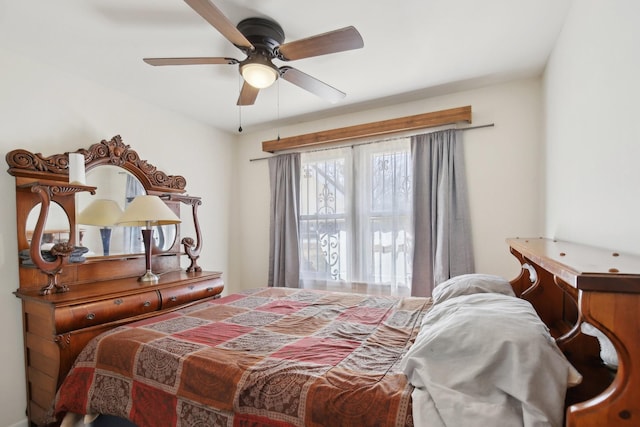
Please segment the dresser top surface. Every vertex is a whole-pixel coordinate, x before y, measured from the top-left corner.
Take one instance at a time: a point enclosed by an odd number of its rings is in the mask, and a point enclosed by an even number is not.
[[[640,256],[596,247],[553,239],[543,238],[511,238],[506,241],[512,249],[518,252],[531,261],[578,289],[585,290],[622,292],[640,293]]]
[[[141,282],[135,277],[125,278],[73,285],[69,285],[69,291],[62,293],[54,293],[47,295],[40,295],[36,289],[26,290],[20,289],[15,292],[16,296],[23,299],[35,300],[39,302],[60,305],[72,304],[80,300],[97,299],[135,293],[141,293],[186,284],[212,280],[222,281],[220,272],[203,271],[199,272],[187,272],[183,270],[171,271],[159,275],[158,283]]]

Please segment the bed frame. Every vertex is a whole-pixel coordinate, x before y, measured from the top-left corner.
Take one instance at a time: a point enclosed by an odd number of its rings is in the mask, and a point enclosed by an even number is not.
[[[583,383],[567,391],[566,427],[640,426],[640,257],[557,240],[538,238],[515,238],[507,240],[511,252],[519,261],[523,267],[519,276],[510,282],[517,295],[531,302],[544,322],[548,325],[558,345],[583,376]],[[617,370],[605,366],[600,357],[600,347],[597,339],[582,333],[580,326],[582,322],[588,322],[608,337],[616,349],[619,363]]]

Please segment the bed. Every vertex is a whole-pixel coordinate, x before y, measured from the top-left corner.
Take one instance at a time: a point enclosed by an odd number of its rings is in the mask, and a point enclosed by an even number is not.
[[[589,270],[576,268],[581,257],[603,256],[602,251],[546,239],[509,239],[510,250],[523,267],[520,275],[511,281],[483,274],[457,277],[436,288],[433,298],[400,298],[296,289],[274,288],[253,289],[112,329],[88,343],[59,389],[51,421],[72,420],[74,414],[107,414],[127,419],[139,426],[319,426],[323,425],[364,426],[530,425],[573,426],[638,425],[638,318],[638,261],[632,257],[607,254],[607,271],[593,270],[595,260],[588,258]],[[621,356],[614,367],[602,364],[600,338],[584,334],[580,325],[587,322],[605,335]],[[572,266],[557,260],[575,262]]]

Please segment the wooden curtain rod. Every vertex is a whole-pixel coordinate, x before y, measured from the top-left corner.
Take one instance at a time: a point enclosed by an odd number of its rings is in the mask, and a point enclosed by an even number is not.
[[[462,122],[471,123],[471,105],[450,109],[387,120],[317,132],[262,142],[263,151],[272,153],[278,151],[296,149],[314,146],[332,144],[351,139],[372,137],[451,124]]]
[[[456,130],[463,131],[479,129],[490,127],[494,127],[496,123],[490,123],[486,124],[461,128],[456,128]],[[267,157],[253,158],[248,160],[251,162],[263,160],[267,160],[275,156],[269,156]],[[325,148],[317,148],[319,149],[304,151],[307,152],[312,152],[328,150],[334,147],[327,147]],[[357,145],[361,145],[375,143],[378,141],[371,141],[369,142],[357,143],[350,146],[353,147]]]

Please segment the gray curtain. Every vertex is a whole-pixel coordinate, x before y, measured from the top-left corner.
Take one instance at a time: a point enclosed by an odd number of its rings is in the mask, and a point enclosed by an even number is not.
[[[413,182],[414,210],[414,233],[415,239],[413,261],[412,296],[430,296],[433,288],[438,284],[451,277],[473,272],[474,266],[463,150],[462,144],[458,139],[460,131],[451,130],[413,136],[411,140],[411,146],[414,178]]]
[[[299,288],[299,227],[298,223],[299,207],[300,163],[300,155],[296,153],[275,156],[269,159],[269,168],[271,195],[270,218],[270,241],[268,286],[292,287]]]

